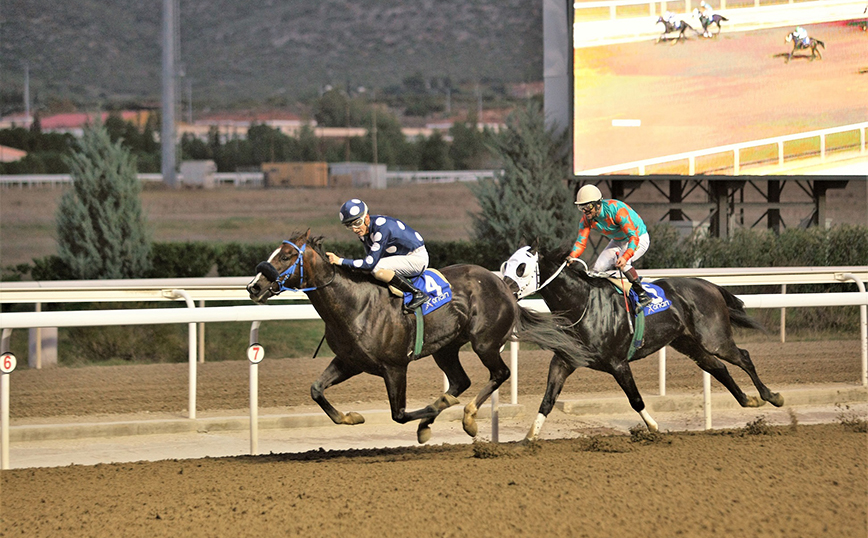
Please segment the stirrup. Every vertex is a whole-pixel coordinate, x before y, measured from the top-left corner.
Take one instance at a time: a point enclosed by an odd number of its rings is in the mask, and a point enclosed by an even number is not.
[[[641,294],[642,295],[637,294],[637,303],[639,307],[643,308],[649,305],[654,301],[646,292]]]
[[[421,292],[413,293],[413,297],[408,304],[407,302],[404,306],[405,311],[412,312],[423,305],[429,298]]]

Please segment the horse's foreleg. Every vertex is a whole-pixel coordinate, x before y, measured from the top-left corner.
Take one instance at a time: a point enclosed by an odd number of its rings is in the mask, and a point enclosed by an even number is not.
[[[553,408],[563,388],[565,381],[576,369],[556,353],[552,358],[550,364],[545,395],[540,405],[538,414],[526,436],[526,440],[534,440],[538,439],[540,431],[548,415]]]
[[[325,397],[323,392],[329,387],[338,384],[362,372],[361,371],[348,365],[337,357],[335,357],[326,369],[320,376],[311,386],[310,390],[312,399],[317,402],[322,409],[332,420],[336,424],[346,424],[351,425],[364,423],[364,417],[358,413],[352,412],[345,414],[335,409]]]
[[[636,385],[629,363],[625,361],[616,364],[610,372],[626,395],[631,406],[641,417],[650,431],[654,432],[658,432],[658,425],[648,412]]]

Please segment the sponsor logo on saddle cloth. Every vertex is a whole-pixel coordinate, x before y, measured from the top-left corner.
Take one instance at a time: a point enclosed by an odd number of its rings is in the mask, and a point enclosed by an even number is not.
[[[650,283],[640,283],[648,295],[652,298],[652,302],[644,308],[644,313],[646,316],[661,312],[669,309],[672,303],[666,298],[665,293],[660,287]],[[638,303],[638,298],[635,292],[631,290],[630,295],[634,305]]]
[[[451,285],[439,271],[429,268],[411,281],[413,285],[428,295],[430,297],[421,307],[423,315],[430,313],[452,300]],[[404,293],[403,303],[406,304],[412,299],[412,294],[408,293]]]

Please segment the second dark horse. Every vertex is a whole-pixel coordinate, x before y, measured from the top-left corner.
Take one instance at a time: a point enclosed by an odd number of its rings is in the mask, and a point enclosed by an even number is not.
[[[659,427],[647,412],[631,371],[630,362],[643,358],[668,345],[686,355],[728,389],[742,407],[758,407],[767,401],[778,407],[785,401],[781,395],[770,391],[759,378],[748,352],[734,344],[732,326],[761,329],[760,325],[745,313],[742,302],[728,291],[705,280],[694,278],[669,278],[655,281],[671,304],[667,310],[659,296],[651,306],[660,310],[646,318],[643,342],[628,359],[633,341],[623,296],[609,281],[569,267],[558,274],[557,269],[566,256],[566,250],[540,256],[533,247],[522,247],[502,267],[504,278],[511,282],[510,287],[522,297],[538,290],[551,312],[561,312],[570,319],[573,335],[582,348],[583,361],[589,368],[611,374],[627,396],[632,408],[639,414],[652,432]],[[553,408],[566,380],[582,364],[555,352],[550,364],[546,391],[536,420],[527,435],[528,439],[536,439],[545,420]],[[746,395],[737,384],[721,360],[737,366],[750,376],[762,399]]]
[[[424,343],[419,354],[414,353],[416,323],[413,314],[403,314],[400,298],[391,295],[385,286],[374,283],[368,275],[330,264],[321,247],[321,238],[311,238],[309,230],[282,243],[267,260],[257,266],[257,274],[247,287],[251,299],[260,304],[287,289],[302,289],[325,324],[325,338],[335,357],[311,387],[311,396],[335,424],[361,424],[365,419],[357,412],[344,413],[334,408],[324,395],[325,390],[364,372],[381,377],[385,382],[393,420],[401,424],[420,419],[417,434],[418,441],[424,444],[431,436],[430,426],[441,411],[457,403],[457,397],[470,387],[471,381],[459,361],[459,349],[468,342],[490,372],[490,378],[473,401],[464,407],[463,428],[469,435],[476,436],[478,428],[475,418],[479,407],[511,375],[499,351],[514,333],[519,340],[527,340],[581,362],[575,342],[558,327],[565,321],[545,313],[538,313],[521,307],[504,282],[487,269],[474,265],[453,265],[440,270],[451,285],[452,300],[424,316]],[[430,354],[449,380],[448,390],[430,405],[415,411],[406,410],[407,367],[410,362]]]
[[[664,26],[664,30],[657,40],[658,43],[665,38],[667,34],[677,33],[677,36],[673,40],[678,41],[685,37],[684,34],[688,29],[698,33],[694,28],[681,19],[676,20],[674,23],[667,20],[662,17],[658,17],[657,24],[662,23]]]

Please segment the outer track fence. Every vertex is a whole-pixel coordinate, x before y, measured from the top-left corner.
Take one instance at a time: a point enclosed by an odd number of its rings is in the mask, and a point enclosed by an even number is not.
[[[189,417],[194,420],[196,413],[196,323],[212,322],[252,321],[251,344],[255,343],[255,334],[261,321],[320,319],[311,304],[194,308],[193,301],[237,299],[246,298],[244,287],[248,279],[243,277],[239,279],[173,279],[161,281],[123,281],[15,283],[3,283],[0,287],[0,303],[87,302],[112,300],[127,301],[185,299],[189,309],[141,309],[50,312],[0,313],[0,326],[3,330],[0,351],[3,355],[3,371],[0,382],[0,469],[8,469],[9,407],[10,373],[14,368],[14,361],[7,361],[12,329],[55,327],[98,326],[187,323],[190,327],[190,356]],[[780,308],[812,306],[860,306],[860,327],[862,350],[862,385],[868,387],[868,320],[865,315],[868,298],[863,282],[868,279],[868,266],[851,267],[817,268],[685,270],[645,271],[645,275],[650,279],[672,276],[700,276],[720,285],[799,284],[855,281],[860,291],[855,293],[741,295],[747,308]],[[248,355],[251,363],[250,383],[251,453],[256,454],[256,422],[258,414],[256,360]],[[517,404],[518,343],[511,343],[512,403]],[[706,427],[710,428],[711,419],[710,398],[710,376],[704,372],[704,392]],[[522,305],[541,311],[548,311],[541,299],[522,300]],[[492,421],[496,422],[497,397],[492,397]],[[660,354],[661,372],[665,370],[665,347]],[[187,289],[159,286],[165,284],[187,284]],[[661,373],[661,394],[665,394],[665,379]],[[494,437],[496,441],[497,424],[493,424]],[[287,298],[299,298],[300,293]]]

